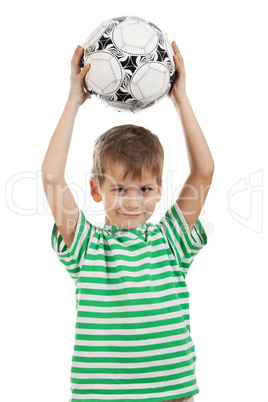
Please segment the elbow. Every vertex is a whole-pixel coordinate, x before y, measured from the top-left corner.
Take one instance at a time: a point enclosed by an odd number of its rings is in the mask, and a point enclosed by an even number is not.
[[[53,184],[54,183],[59,183],[64,182],[65,178],[65,161],[60,160],[57,156],[53,157],[46,154],[42,162],[41,169],[42,182],[43,181],[48,182]]]
[[[212,180],[214,174],[215,168],[214,160],[211,156],[209,159],[204,165],[201,170],[202,170],[202,176],[203,176],[208,179],[210,179]]]
[[[208,177],[211,177],[211,180],[214,174],[215,169],[215,165],[213,159],[212,160],[209,166],[208,165],[207,173]]]
[[[41,168],[41,172],[42,182],[45,183],[51,183],[49,184],[59,183],[63,182],[64,177],[62,175],[56,174],[55,173],[52,169],[50,169],[46,166],[43,164]]]
[[[43,182],[50,181],[52,178],[53,174],[44,164],[44,162],[41,167],[41,171],[42,179]]]
[[[211,163],[200,166],[194,170],[195,171],[191,173],[196,176],[197,176],[202,179],[208,181],[212,181],[213,175],[214,175],[215,167],[213,160]]]

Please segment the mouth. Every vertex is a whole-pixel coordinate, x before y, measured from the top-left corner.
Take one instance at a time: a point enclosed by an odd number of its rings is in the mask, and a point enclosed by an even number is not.
[[[134,214],[136,215],[132,214],[122,214],[125,216],[129,218],[136,218],[140,216],[142,214]]]

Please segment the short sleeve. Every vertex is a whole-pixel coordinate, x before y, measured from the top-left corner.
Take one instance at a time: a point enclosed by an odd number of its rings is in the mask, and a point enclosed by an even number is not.
[[[59,259],[64,265],[67,271],[72,278],[76,281],[79,276],[81,269],[87,250],[91,235],[93,230],[93,226],[87,221],[86,221],[84,213],[79,209],[79,215],[76,227],[75,235],[72,243],[69,248],[67,246],[64,241],[56,224],[54,224],[51,236],[51,244],[53,249],[56,253]]]
[[[160,224],[170,246],[183,273],[186,275],[194,259],[199,252],[207,243],[207,237],[204,229],[200,221],[198,219],[194,228],[190,234],[189,228],[183,214],[176,201],[166,212],[164,217],[160,220]]]

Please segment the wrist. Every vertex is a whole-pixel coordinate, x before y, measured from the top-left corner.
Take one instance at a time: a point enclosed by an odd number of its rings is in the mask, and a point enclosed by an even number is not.
[[[78,111],[80,106],[81,105],[77,103],[73,98],[69,96],[67,100],[66,105],[65,107],[68,108],[69,111],[75,113],[75,115]]]
[[[188,98],[186,92],[182,92],[184,93],[174,95],[172,98],[172,100],[175,106],[179,106],[183,103],[187,102],[188,100]]]

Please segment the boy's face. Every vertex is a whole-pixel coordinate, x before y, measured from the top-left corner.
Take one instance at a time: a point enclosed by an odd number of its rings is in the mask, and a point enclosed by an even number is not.
[[[141,180],[137,179],[134,180],[128,176],[123,180],[125,169],[124,165],[119,163],[113,163],[105,173],[105,178],[100,190],[93,179],[90,180],[91,190],[91,195],[96,202],[102,201],[105,211],[105,224],[126,229],[134,229],[140,226],[150,218],[155,209],[156,203],[160,201],[162,193],[162,180],[160,186],[157,185],[156,178],[149,173],[144,171]]]

